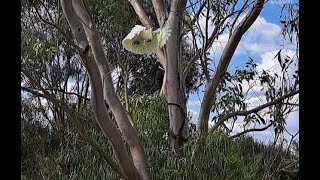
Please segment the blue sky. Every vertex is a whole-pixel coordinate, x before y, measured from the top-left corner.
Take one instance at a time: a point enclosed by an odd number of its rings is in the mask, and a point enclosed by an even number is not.
[[[279,68],[275,59],[272,59],[281,48],[287,49],[286,50],[283,55],[288,55],[293,58],[295,48],[294,44],[281,38],[280,33],[282,27],[279,19],[281,12],[282,5],[283,0],[271,0],[265,4],[264,8],[260,15],[249,31],[244,35],[229,66],[229,71],[233,71],[238,67],[242,68],[250,56],[258,65],[257,69],[268,69],[274,72],[278,72]],[[203,97],[202,88],[198,93],[190,95],[187,107],[193,114],[193,121],[196,122],[197,120],[201,102]],[[209,57],[218,62],[223,48],[228,39],[228,34],[222,34],[219,42],[215,42],[212,49]],[[295,111],[288,116],[287,121],[287,125],[286,127],[289,133],[294,134],[299,131],[299,112]],[[256,132],[252,134],[257,140],[266,142],[273,139],[273,129],[271,128],[263,132]],[[266,101],[264,97],[257,88],[253,93],[254,94],[248,101],[252,103],[252,107],[255,107]],[[239,128],[235,128],[235,131],[239,132],[244,129]],[[242,124],[240,119],[239,119],[236,124],[240,126]],[[284,133],[285,139],[290,136],[286,133]],[[297,2],[288,0],[284,3]],[[296,70],[294,66],[291,71]],[[255,127],[259,128],[260,126]],[[260,87],[262,86],[256,85]]]

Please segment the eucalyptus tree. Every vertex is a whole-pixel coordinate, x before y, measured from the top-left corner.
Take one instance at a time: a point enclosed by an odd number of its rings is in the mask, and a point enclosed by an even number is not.
[[[157,0],[142,2],[138,0],[122,1],[99,1],[61,0],[60,2],[54,1],[24,1],[23,11],[24,15],[22,23],[28,28],[34,30],[22,32],[23,52],[29,52],[22,55],[22,67],[23,90],[39,97],[45,98],[62,113],[61,117],[68,117],[90,143],[96,147],[94,143],[84,134],[74,114],[75,109],[69,105],[75,102],[67,99],[74,94],[78,104],[90,102],[96,121],[112,146],[118,163],[113,163],[109,158],[105,158],[118,174],[127,179],[150,179],[146,156],[128,109],[120,101],[116,92],[123,88],[125,93],[135,94],[138,89],[147,89],[146,87],[140,88],[141,84],[129,80],[132,75],[141,78],[141,82],[149,82],[146,68],[139,74],[140,69],[134,61],[138,61],[143,65],[162,66],[163,74],[157,75],[157,82],[162,77],[161,92],[165,97],[167,102],[169,115],[169,130],[171,150],[177,156],[181,156],[183,152],[183,144],[188,139],[187,92],[186,86],[191,83],[187,80],[197,81],[193,78],[199,75],[197,69],[201,70],[200,84],[205,86],[198,122],[198,127],[201,137],[206,137],[207,133],[216,130],[232,118],[235,122],[239,116],[245,116],[245,122],[255,121],[266,125],[265,117],[258,113],[265,108],[269,108],[270,123],[264,127],[274,126],[277,132],[283,131],[286,115],[291,112],[293,105],[289,102],[293,96],[299,93],[298,78],[297,73],[294,74],[296,80],[288,82],[291,77],[288,72],[289,65],[296,63],[293,59],[281,56],[280,50],[277,56],[282,69],[280,74],[271,74],[267,71],[257,72],[255,63],[250,59],[245,69],[231,73],[227,71],[235,51],[244,35],[255,21],[263,9],[265,0],[215,0],[192,1],[182,0],[163,1]],[[130,26],[140,23],[147,28],[156,28],[168,25],[172,31],[170,38],[165,46],[149,57],[133,55],[126,52],[121,48],[121,37],[130,32]],[[245,81],[252,81],[255,77],[263,86],[268,102],[250,110],[244,101],[245,93],[241,85]],[[215,68],[211,69],[208,53],[213,44],[223,33],[227,33],[229,37]],[[66,93],[68,81],[72,76],[71,63],[75,72],[75,78],[77,82],[77,93]],[[112,75],[119,66],[121,75],[115,89]],[[209,130],[209,117],[212,112],[216,113],[213,120],[216,124]],[[110,12],[122,11],[127,13],[115,13],[110,16]],[[241,134],[257,130],[249,129]],[[64,70],[61,66],[68,66]],[[276,88],[280,81],[280,87]],[[127,151],[125,144],[129,147]],[[32,34],[37,31],[36,35]]]

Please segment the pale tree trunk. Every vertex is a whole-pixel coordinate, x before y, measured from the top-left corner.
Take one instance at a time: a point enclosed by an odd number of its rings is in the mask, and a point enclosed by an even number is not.
[[[226,45],[224,49],[216,71],[214,75],[210,78],[206,84],[205,92],[201,106],[199,115],[198,124],[198,128],[202,136],[206,136],[208,132],[208,124],[210,112],[212,107],[214,103],[215,95],[217,88],[223,77],[228,67],[234,53],[243,35],[250,27],[258,17],[262,9],[264,4],[264,0],[255,0],[255,2],[252,10],[240,23],[231,36]]]
[[[173,0],[171,3],[170,13],[166,12],[166,9],[162,0],[152,0],[152,1],[160,27],[165,25],[169,25],[172,31],[169,39],[164,48],[158,50],[156,53],[161,65],[165,70],[164,77],[160,93],[165,96],[168,103],[169,118],[170,124],[170,128],[169,132],[172,152],[177,156],[180,156],[182,152],[183,142],[187,140],[188,132],[188,124],[185,91],[181,59],[180,44],[181,26],[184,9],[187,3],[187,0]],[[152,27],[152,23],[146,14],[139,0],[129,0],[139,18],[142,24],[148,28]],[[165,20],[168,16],[168,20],[166,23]]]
[[[180,156],[182,152],[183,142],[187,139],[188,133],[188,123],[186,105],[185,91],[181,59],[180,45],[181,43],[179,39],[181,34],[181,27],[182,19],[187,0],[172,0],[169,16],[164,7],[162,0],[152,0],[152,1],[160,27],[165,25],[169,25],[172,31],[169,39],[164,48],[160,49],[156,52],[158,58],[162,66],[165,70],[163,82],[161,89],[161,94],[165,96],[168,104],[168,108],[170,125],[169,136],[170,134],[171,149],[176,156]],[[152,23],[146,14],[139,0],[129,0],[140,20],[142,24],[148,28],[152,27]],[[168,18],[167,22],[164,21]]]
[[[149,174],[147,170],[147,163],[145,154],[137,132],[130,122],[129,117],[128,119],[129,114],[128,114],[118,98],[115,92],[108,62],[103,50],[99,34],[94,24],[86,10],[84,6],[77,0],[73,0],[73,5],[78,16],[82,19],[84,28],[94,57],[101,73],[103,85],[103,90],[104,98],[107,102],[111,109],[114,115],[121,132],[129,146],[133,161],[136,167],[141,175],[144,179],[149,179]]]
[[[123,171],[127,175],[127,179],[143,179],[147,180],[150,179],[147,167],[146,157],[141,144],[137,133],[130,123],[127,113],[117,97],[113,85],[108,62],[103,51],[100,39],[99,34],[85,7],[79,0],[66,1],[62,0],[61,2],[64,13],[67,19],[77,43],[80,47],[80,53],[85,66],[89,73],[93,96],[92,99],[92,105],[95,116],[101,128],[113,146],[119,164]],[[121,132],[129,146],[132,158],[130,158],[125,149],[120,133],[108,115],[105,104],[105,99],[111,108]]]
[[[187,128],[188,126],[188,122],[186,110],[186,104],[185,89],[183,81],[183,76],[180,46],[181,43],[179,39],[181,34],[182,14],[183,10],[179,11],[181,9],[185,8],[186,4],[186,0],[173,0],[171,5],[170,12],[168,20],[168,24],[171,28],[172,32],[170,37],[166,45],[166,58],[167,56],[165,71],[166,69],[165,84],[165,91],[164,93],[166,97],[168,104],[168,108],[170,124],[170,132],[169,132],[171,144],[172,151],[178,156],[182,155],[182,151],[183,143],[187,138],[188,134]]]

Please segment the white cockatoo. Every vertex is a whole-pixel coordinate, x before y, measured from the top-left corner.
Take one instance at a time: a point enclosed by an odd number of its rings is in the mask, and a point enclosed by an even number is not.
[[[127,36],[123,39],[122,44],[126,50],[127,50],[136,54],[144,54],[149,55],[156,52],[157,49],[163,47],[170,36],[171,30],[168,26],[164,26],[163,28],[160,28],[155,31],[152,31],[152,28],[148,29],[146,27],[139,25],[135,25],[135,26]]]

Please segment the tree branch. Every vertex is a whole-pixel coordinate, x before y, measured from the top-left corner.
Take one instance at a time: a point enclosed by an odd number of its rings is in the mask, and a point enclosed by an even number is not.
[[[152,28],[153,26],[150,19],[148,17],[142,5],[139,0],[129,0],[130,3],[134,9],[139,18],[143,25],[147,28]]]
[[[166,10],[164,6],[163,0],[152,0],[152,1],[154,8],[157,18],[158,22],[161,28],[163,26],[165,21],[166,17],[168,17],[168,12]]]
[[[267,129],[273,125],[276,121],[273,121],[273,122],[263,128],[254,128],[246,130],[244,130],[244,131],[230,137],[232,138],[236,138],[241,136],[247,133],[257,131],[263,131]]]
[[[205,52],[209,50],[209,49],[212,45],[214,41],[221,32],[223,32],[224,31],[219,31],[219,27],[224,24],[225,21],[234,14],[239,12],[240,15],[240,11],[233,11],[235,12],[231,13],[222,19],[215,28],[210,36],[207,41],[204,48],[199,49],[199,51],[201,51]],[[187,76],[188,71],[189,72],[196,60],[198,60],[200,56],[200,54],[196,54],[188,61],[186,66],[183,71],[184,79],[185,80]]]
[[[45,88],[45,90],[53,90],[58,91],[64,94],[70,95],[74,95],[78,97],[79,98],[81,98],[85,100],[90,101],[90,98],[88,98],[77,93],[71,92],[66,92],[62,90],[58,89],[51,89]]]
[[[201,5],[199,8],[199,10],[197,12],[197,14],[196,12],[193,18],[190,23],[191,26],[197,21],[203,9],[206,5],[208,0],[205,0]]]
[[[280,101],[284,100],[285,99],[293,96],[299,93],[299,90],[297,90],[282,96],[274,100],[259,106],[250,110],[244,111],[238,111],[231,113],[228,114],[224,116],[220,119],[217,122],[211,129],[210,132],[212,132],[218,128],[223,122],[233,117],[238,116],[245,116],[252,113],[255,113],[263,109],[273,105],[281,103]]]
[[[230,34],[231,34],[236,23],[241,14],[242,13],[238,13],[236,17],[230,27]],[[249,0],[246,0],[244,3],[244,4],[240,10],[240,12],[243,12],[246,7],[247,3],[248,5]]]
[[[210,114],[210,110],[214,102],[215,93],[217,88],[221,81],[228,67],[234,53],[243,35],[258,17],[262,9],[264,4],[264,0],[255,0],[254,6],[252,10],[242,21],[237,28],[237,29],[232,35],[226,45],[224,49],[216,71],[212,78],[207,82],[204,97],[203,103],[201,105],[199,117],[199,129],[202,134],[208,134],[208,119]]]
[[[42,97],[52,102],[56,107],[64,110],[67,114],[67,115],[74,124],[81,136],[87,143],[91,145],[93,149],[94,149],[104,158],[114,171],[116,171],[121,177],[125,177],[119,166],[116,165],[112,160],[111,156],[105,153],[97,144],[94,140],[90,138],[88,134],[87,135],[83,128],[80,124],[78,120],[76,120],[76,119],[72,113],[72,112],[64,102],[53,97],[46,91],[45,91],[42,93],[33,90],[33,89],[26,87],[21,87],[22,90],[33,94],[39,97]]]
[[[33,2],[31,1],[30,1],[34,8],[38,17],[39,17],[41,21],[51,26],[52,26],[58,30],[65,38],[68,44],[69,44],[77,50],[79,51],[80,49],[80,47],[75,44],[75,43],[70,40],[66,34],[60,27],[55,24],[51,22],[50,22],[42,17],[40,13]]]
[[[283,104],[291,106],[299,106],[299,104],[294,103],[290,103],[286,102],[288,103],[280,103]]]

